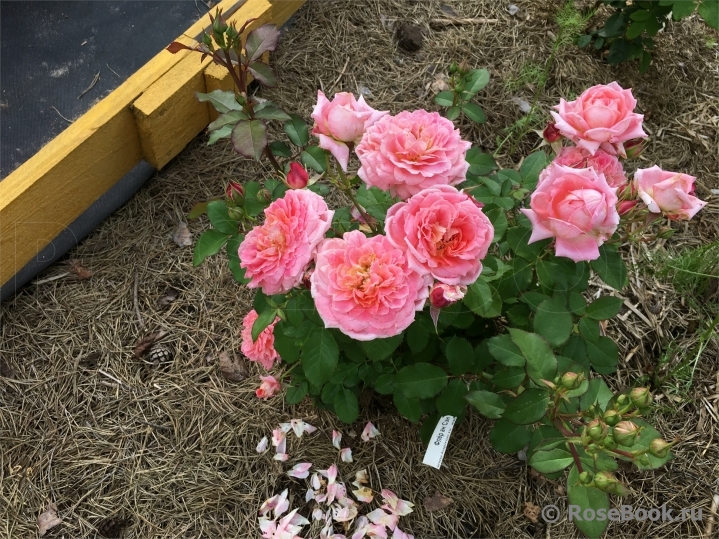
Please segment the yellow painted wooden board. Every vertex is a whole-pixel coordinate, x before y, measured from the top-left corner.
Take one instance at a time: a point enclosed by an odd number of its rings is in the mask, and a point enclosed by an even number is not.
[[[132,105],[139,132],[144,159],[157,169],[162,168],[210,123],[209,105],[198,101],[195,96],[195,92],[207,92],[204,72],[213,62],[208,58],[201,62],[199,54],[192,52],[149,87]],[[248,31],[272,20],[272,6],[268,0],[254,0],[245,4],[235,11],[227,20],[237,22],[238,27],[248,20],[255,18],[254,22],[248,26]]]
[[[142,159],[142,147],[131,105],[152,85],[171,70],[184,76],[183,84],[191,86],[199,81],[179,65],[190,53],[199,65],[196,53],[182,51],[175,55],[162,51],[129,78],[119,87],[82,116],[29,160],[0,182],[0,284],[4,285],[104,193],[134,167]],[[271,0],[268,12],[268,0],[223,0],[216,6],[230,14],[254,4],[267,13],[272,21],[281,24],[304,2],[297,0]],[[207,14],[176,40],[191,46],[210,22]],[[174,114],[173,108],[165,108],[165,114]]]

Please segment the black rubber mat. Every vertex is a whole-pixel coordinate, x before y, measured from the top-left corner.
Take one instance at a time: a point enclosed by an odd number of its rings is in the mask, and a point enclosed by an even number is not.
[[[95,103],[107,95],[208,11],[207,4],[201,0],[109,1],[15,1],[5,0],[0,3],[0,178],[4,178],[61,132]],[[93,87],[80,97],[97,79]]]

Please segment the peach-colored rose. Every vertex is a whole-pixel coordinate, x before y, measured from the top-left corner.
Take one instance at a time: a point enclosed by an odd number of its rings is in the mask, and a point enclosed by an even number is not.
[[[301,283],[304,272],[313,257],[315,249],[331,225],[334,211],[329,210],[322,197],[309,190],[291,190],[286,193],[284,197],[275,201],[264,211],[266,221],[260,226],[256,226],[247,234],[238,251],[241,262],[241,267],[246,269],[246,277],[250,278],[249,288],[261,288],[266,295],[285,293]]]
[[[352,231],[344,234],[343,238],[328,239],[321,243],[317,252],[315,270],[311,278],[311,293],[320,316],[328,328],[336,328],[352,338],[363,341],[394,336],[400,333],[411,324],[417,311],[422,309],[428,296],[429,282],[409,267],[404,252],[395,248],[384,235],[367,238],[361,231]]]
[[[557,112],[551,112],[555,122],[555,127],[566,137],[593,154],[600,148],[611,154],[618,154],[625,157],[623,142],[636,138],[647,138],[642,128],[643,115],[632,112],[637,105],[630,89],[623,89],[615,81],[607,85],[597,85],[588,89],[575,100],[570,102],[560,99],[560,104],[556,106]]]
[[[328,100],[322,91],[318,91],[318,99],[311,116],[315,121],[312,133],[319,138],[319,146],[331,152],[340,164],[343,170],[347,171],[350,149],[347,143],[354,144],[359,142],[367,128],[389,113],[388,111],[378,111],[367,105],[362,95],[357,101],[352,93],[343,92],[337,93],[332,101]]]
[[[603,175],[591,168],[577,169],[560,165],[550,167],[547,175],[531,196],[530,209],[520,210],[530,219],[533,228],[529,243],[552,237],[556,238],[556,255],[570,258],[576,262],[598,259],[599,255],[599,247],[614,233],[620,220],[616,207],[618,200],[615,188],[610,187]]]
[[[579,146],[569,146],[563,148],[550,166],[555,165],[562,165],[574,168],[593,168],[598,172],[604,174],[605,178],[610,186],[620,188],[627,184],[628,180],[624,172],[622,164],[616,156],[599,149],[593,155]],[[547,173],[546,168],[540,175],[540,182],[543,180]]]
[[[244,317],[243,322],[241,351],[248,359],[261,363],[266,370],[270,370],[273,366],[276,360],[280,360],[279,356],[274,347],[274,327],[281,318],[276,317],[274,322],[260,333],[256,341],[252,341],[252,329],[254,322],[258,319],[258,314],[254,309]]]
[[[494,230],[489,219],[468,195],[447,184],[425,189],[403,202],[394,205],[387,211],[385,231],[391,244],[405,251],[411,269],[422,275],[431,275],[434,279],[450,285],[470,285],[476,280],[482,269],[481,261],[486,255],[493,238]]]
[[[264,399],[270,398],[272,397],[281,391],[281,384],[272,376],[260,376],[261,381],[261,385],[256,391],[256,397]]]
[[[367,130],[356,150],[361,163],[358,175],[367,185],[390,191],[393,195],[406,199],[426,188],[438,185],[455,185],[464,181],[469,165],[465,158],[471,143],[463,140],[452,122],[435,112],[418,110],[411,112],[405,111],[395,116],[385,116]]]
[[[638,169],[634,175],[634,182],[639,196],[647,205],[651,213],[661,213],[673,220],[689,220],[708,203],[694,196],[694,183],[696,178],[686,174],[661,170],[657,165],[647,169]]]

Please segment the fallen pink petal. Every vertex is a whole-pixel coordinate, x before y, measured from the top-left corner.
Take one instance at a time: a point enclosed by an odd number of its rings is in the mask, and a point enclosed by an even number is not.
[[[381,433],[379,431],[371,422],[368,422],[365,427],[361,435],[361,439],[364,441],[368,441]]]
[[[340,447],[342,436],[341,432],[335,431],[333,429],[332,436],[332,442],[334,447],[339,450],[342,447]]]
[[[313,464],[310,463],[300,463],[295,465],[292,469],[287,472],[288,476],[301,479],[306,479],[309,475],[309,470]]]
[[[266,451],[268,449],[269,445],[269,441],[267,436],[264,436],[258,444],[256,448],[256,452],[258,453],[262,453]]]
[[[346,463],[350,463],[353,462],[352,453],[351,449],[349,448],[343,448],[345,449],[341,449],[340,454],[341,460]]]

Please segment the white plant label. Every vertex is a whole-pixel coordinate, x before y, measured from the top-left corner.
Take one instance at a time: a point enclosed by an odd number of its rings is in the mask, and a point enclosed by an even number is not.
[[[423,460],[423,464],[439,469],[443,460],[446,448],[448,444],[451,432],[456,421],[456,417],[452,416],[441,416],[431,438]]]

